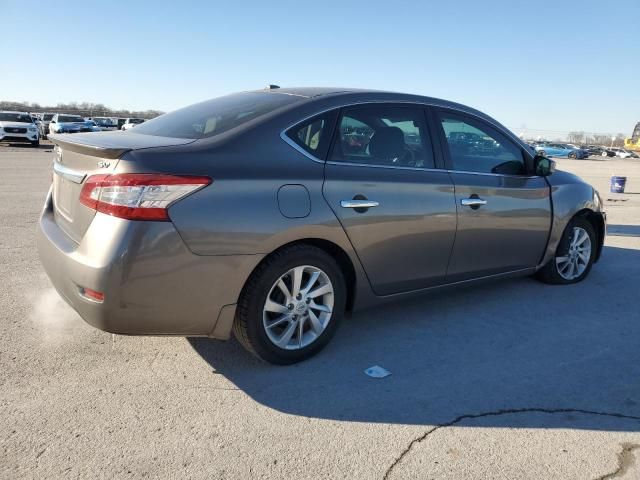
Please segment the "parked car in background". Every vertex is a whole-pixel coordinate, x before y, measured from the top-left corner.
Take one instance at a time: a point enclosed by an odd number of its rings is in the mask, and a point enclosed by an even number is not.
[[[336,332],[345,311],[407,298],[446,286],[511,276],[536,274],[542,282],[569,285],[584,280],[599,257],[606,232],[602,201],[593,187],[574,175],[555,170],[551,159],[533,154],[519,138],[491,117],[461,104],[420,96],[375,91],[313,88],[271,89],[216,98],[150,120],[130,131],[54,136],[53,184],[41,215],[37,244],[43,266],[62,297],[91,325],[113,333],[200,336],[228,339],[232,332],[249,351],[270,363],[289,364],[308,358],[324,347]]]
[[[54,115],[54,113],[42,113],[40,122],[39,126],[40,132],[40,137],[44,139],[46,139],[48,134],[49,134],[49,128],[50,122]]]
[[[596,152],[595,154],[603,157],[615,157],[616,155],[614,151],[609,147],[608,147],[601,146],[597,147]]]
[[[85,125],[91,129],[91,131],[95,132],[99,132],[103,131],[101,127],[99,127],[95,121],[91,120],[85,119]]]
[[[588,151],[583,149],[572,147],[566,144],[558,143],[545,143],[543,144],[536,145],[536,151],[543,156],[560,157],[565,157],[575,159],[583,159],[588,158],[589,154]]]
[[[121,130],[127,130],[131,128],[136,127],[135,126],[145,122],[145,119],[137,118],[127,118],[121,127]]]
[[[5,111],[0,111],[0,142],[28,142],[37,147],[39,144],[39,131],[30,114],[25,112]]]
[[[117,121],[110,117],[92,117],[88,120],[93,120],[101,129],[103,131],[110,131],[118,129]]]
[[[615,155],[616,157],[623,158],[637,158],[637,154],[629,150],[624,149],[620,148],[611,148],[611,150]]]
[[[50,134],[65,133],[70,133],[91,132],[95,131],[93,127],[86,124],[86,122],[84,118],[78,115],[66,114],[55,114],[51,120],[49,126]]]

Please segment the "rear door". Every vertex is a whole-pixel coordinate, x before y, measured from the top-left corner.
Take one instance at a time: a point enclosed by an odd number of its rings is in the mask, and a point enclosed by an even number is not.
[[[456,228],[456,210],[452,183],[446,171],[435,167],[431,138],[423,108],[414,105],[369,104],[341,109],[332,147],[325,169],[324,196],[340,221],[361,261],[375,293],[379,295],[386,295],[438,285],[444,282]]]
[[[458,218],[455,242],[447,274],[447,283],[523,269],[536,266],[542,257],[547,242],[551,221],[550,188],[544,177],[532,175],[523,150],[517,143],[482,119],[446,109],[437,109],[434,116],[447,166],[455,187],[455,195]]]

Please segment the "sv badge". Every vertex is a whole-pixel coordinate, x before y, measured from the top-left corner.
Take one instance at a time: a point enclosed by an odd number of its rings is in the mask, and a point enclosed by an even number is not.
[[[99,161],[97,164],[98,168],[109,168],[110,166],[110,162],[103,161]]]

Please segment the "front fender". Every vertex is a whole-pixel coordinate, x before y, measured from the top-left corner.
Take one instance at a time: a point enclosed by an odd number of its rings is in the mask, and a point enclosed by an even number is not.
[[[551,226],[547,248],[540,264],[540,268],[553,258],[566,227],[573,217],[579,214],[591,215],[596,214],[601,216],[603,224],[602,232],[599,232],[598,257],[604,241],[604,229],[605,213],[601,202],[594,188],[575,175],[560,170],[547,177],[551,188],[552,210],[552,217]]]

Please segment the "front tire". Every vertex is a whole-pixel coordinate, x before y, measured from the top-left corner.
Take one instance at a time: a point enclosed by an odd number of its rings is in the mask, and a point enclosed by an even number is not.
[[[575,159],[577,158],[577,154],[573,152],[569,153],[568,157],[571,159]]]
[[[597,245],[597,236],[591,223],[582,217],[575,217],[568,224],[558,245],[554,258],[545,265],[536,275],[537,279],[547,284],[571,284],[580,282],[588,275],[595,260]]]
[[[233,327],[235,336],[246,349],[263,360],[271,363],[283,365],[299,362],[316,354],[331,340],[343,317],[346,303],[346,284],[341,270],[334,258],[318,247],[300,244],[286,247],[267,257],[250,277],[240,297]]]
[[[34,141],[32,141],[30,142],[32,147],[39,148],[40,144],[40,141],[38,140]]]

